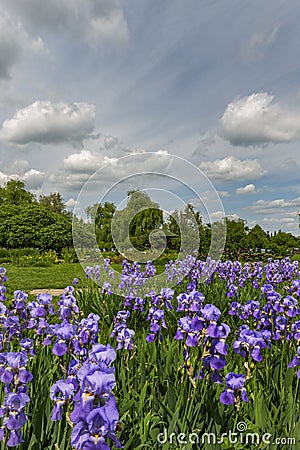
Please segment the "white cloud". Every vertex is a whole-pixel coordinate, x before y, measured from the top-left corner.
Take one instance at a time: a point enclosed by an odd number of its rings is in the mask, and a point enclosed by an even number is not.
[[[273,97],[267,93],[262,92],[260,93],[254,93],[247,97],[244,97],[234,101],[228,105],[221,119],[222,128],[225,138],[229,140],[231,144],[244,146],[265,144],[271,142],[277,143],[282,142],[287,142],[300,139],[300,111],[295,111],[283,110],[281,106],[277,103],[273,103]]]
[[[241,217],[237,214],[235,213],[233,214],[225,216],[230,220],[233,221],[237,221],[241,220]]]
[[[22,175],[14,173],[9,173],[11,174],[0,172],[0,185],[3,185],[12,179],[24,181],[24,182],[26,186],[29,190],[34,190],[39,189],[42,185],[44,181],[45,177],[45,173],[37,170],[35,169],[30,169],[23,173]]]
[[[88,137],[94,128],[95,114],[95,106],[87,103],[53,103],[49,101],[37,101],[32,104],[22,109],[17,110],[13,118],[4,121],[0,130],[0,140],[13,144],[22,146],[32,142],[36,142],[46,144],[52,144],[64,142],[77,143]]]
[[[25,172],[25,173],[21,178],[25,183],[27,188],[31,190],[35,190],[41,187],[45,179],[45,173],[37,170],[35,169],[30,169],[29,171]]]
[[[17,159],[13,161],[9,168],[9,172],[12,173],[16,173],[20,175],[24,175],[29,168],[29,163],[27,160],[23,160]]]
[[[109,158],[108,156],[104,156],[100,154],[93,153],[88,150],[83,150],[79,153],[74,153],[68,156],[64,161],[64,168],[69,171],[74,172],[87,174],[91,174],[106,164],[112,163],[118,159],[114,158]]]
[[[279,29],[279,25],[274,25],[271,31],[267,32],[268,31],[262,32],[256,32],[251,36],[246,45],[243,54],[244,58],[248,61],[254,61],[262,59],[268,49],[274,42],[278,33]]]
[[[65,203],[66,208],[74,209],[72,208],[74,208],[76,204],[76,200],[72,198],[69,198]]]
[[[84,183],[88,180],[90,176],[96,173],[99,169],[104,168],[101,172],[92,179],[91,184],[95,184],[99,183],[106,184],[107,182],[112,183],[123,180],[128,178],[128,173],[133,173],[137,176],[145,172],[153,172],[164,173],[164,171],[172,162],[170,155],[166,150],[161,150],[149,153],[141,150],[134,150],[124,157],[111,157],[104,154],[105,149],[101,149],[97,153],[84,149],[77,153],[73,153],[63,160],[63,169],[59,174],[50,174],[49,181],[52,183],[58,184],[69,189],[76,189],[81,188]],[[132,159],[128,156],[140,153],[145,154],[145,158]],[[135,188],[133,185],[130,189]]]
[[[245,209],[252,211],[258,214],[277,214],[283,210],[290,208],[292,208],[295,210],[295,214],[300,208],[300,197],[290,200],[278,199],[267,201],[262,199],[258,200],[249,206],[244,208]]]
[[[111,136],[105,136],[104,141],[104,148],[106,149],[110,149],[114,148],[118,146],[119,142],[118,138]]]
[[[216,180],[229,181],[252,179],[257,179],[264,175],[266,172],[261,166],[259,161],[255,159],[240,160],[232,156],[229,156],[223,159],[219,159],[212,161],[202,162],[199,166],[200,169],[203,170],[206,175]]]
[[[230,193],[227,191],[218,191],[218,193],[221,198],[230,197]]]
[[[90,26],[88,30],[87,35],[89,41],[92,46],[96,45],[100,42],[110,42],[116,45],[123,44],[128,41],[128,30],[126,22],[123,13],[122,9],[112,9],[107,17],[95,17],[91,19]]]
[[[210,218],[212,221],[216,221],[222,219],[224,219],[224,211],[218,210],[220,211],[215,211],[210,214]]]
[[[254,184],[248,184],[248,185],[236,189],[236,194],[240,195],[247,194],[252,193],[250,194],[256,193],[256,189]]]
[[[56,33],[60,30],[71,33],[72,37],[82,39],[86,41],[92,46],[109,43],[116,44],[122,44],[128,40],[128,29],[121,5],[120,1],[116,0],[53,0],[43,2],[43,8],[40,0],[0,0],[0,4],[8,9],[31,29],[42,31],[45,29]]]
[[[1,11],[0,20],[0,79],[10,78],[12,68],[21,56],[23,52],[28,51],[38,54],[42,54],[46,52],[43,40],[40,37],[34,38],[28,35],[20,22],[15,22],[5,11]]]
[[[271,218],[263,218],[263,222],[266,223],[279,223],[283,222],[284,223],[290,223],[295,224],[296,220],[293,218],[289,217],[277,218],[273,217]]]

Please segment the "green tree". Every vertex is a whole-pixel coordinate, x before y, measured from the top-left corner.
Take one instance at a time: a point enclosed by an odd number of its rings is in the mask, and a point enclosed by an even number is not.
[[[62,248],[72,246],[72,226],[71,222],[68,218],[56,213],[50,211],[37,204],[29,204],[22,207],[20,206],[12,212],[15,212],[4,219],[4,225],[7,230],[5,237],[5,247],[12,248],[31,247],[43,250],[53,250],[60,252]]]
[[[247,236],[247,241],[248,247],[255,250],[255,249],[259,249],[266,248],[268,244],[268,238],[267,234],[260,225],[256,224],[253,228],[251,228]]]
[[[115,247],[113,241],[111,228],[111,224],[116,208],[115,203],[105,202],[103,205],[98,203],[93,205],[86,208],[86,213],[88,218],[92,220],[95,224],[96,237],[98,245],[101,250],[110,250]]]
[[[57,192],[53,192],[55,193],[51,193],[48,195],[42,195],[39,197],[39,201],[40,205],[49,210],[58,214],[62,214],[65,210],[65,204],[63,198],[61,194]]]
[[[8,203],[4,202],[6,203],[0,203],[0,247],[7,247],[7,243],[8,235],[10,231],[9,224],[13,222],[13,218],[18,216],[18,215],[20,211],[20,206],[13,204]]]
[[[169,248],[179,250],[183,250],[187,253],[196,251],[202,253],[204,252],[205,232],[200,212],[194,210],[194,205],[188,204],[183,211],[175,210],[169,217],[168,227],[171,232],[178,236],[169,240]]]
[[[226,218],[226,242],[225,247],[227,255],[232,259],[238,258],[241,250],[246,249],[248,244],[247,237],[248,227],[246,227],[246,221],[242,219],[234,220]]]
[[[133,247],[139,250],[145,250],[150,248],[150,233],[158,229],[162,228],[164,222],[163,217],[163,212],[160,208],[158,203],[153,202],[147,194],[139,190],[137,191],[129,191],[128,194],[129,198],[126,206],[123,210],[115,211],[113,222],[113,235],[120,249],[126,249]]]
[[[24,181],[11,179],[2,187],[0,187],[0,207],[4,204],[22,205],[31,204],[37,201],[34,195],[25,189],[25,185]]]
[[[291,234],[292,233],[287,233],[280,230],[272,236],[269,241],[269,247],[279,256],[285,256],[289,254],[290,254],[291,250],[296,247],[299,247],[299,242],[296,237]]]

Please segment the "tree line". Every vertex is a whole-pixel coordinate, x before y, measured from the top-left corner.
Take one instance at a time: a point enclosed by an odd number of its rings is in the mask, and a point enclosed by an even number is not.
[[[108,202],[101,204],[95,204],[86,208],[86,214],[89,221],[95,223],[95,230],[97,243],[101,251],[116,251],[116,242],[118,250],[123,250],[132,247],[142,251],[147,251],[155,240],[157,245],[164,245],[170,250],[179,251],[184,242],[185,247],[191,243],[191,251],[197,251],[202,258],[209,253],[211,237],[211,225],[203,223],[201,215],[191,204],[187,205],[183,211],[175,210],[166,218],[160,208],[145,192],[137,191],[128,191],[128,200],[125,208],[118,211],[114,203]],[[72,220],[77,220],[77,230],[82,227],[86,241],[85,245],[92,245],[93,241],[92,236],[93,228],[67,210],[62,195],[57,192],[37,197],[27,190],[24,182],[19,180],[9,180],[0,190],[0,247],[11,248],[22,248],[27,247],[45,250],[54,250],[59,253],[64,248],[69,248],[73,246],[72,231]],[[226,233],[225,254],[230,258],[238,258],[241,252],[271,251],[278,255],[285,255],[299,246],[298,238],[289,233],[280,230],[271,234],[267,232],[259,225],[249,228],[245,220],[233,220],[226,218]],[[200,242],[197,250],[192,247],[194,242]],[[162,234],[155,234],[153,230],[162,230]]]
[[[114,241],[122,243],[125,248],[132,247],[142,250],[150,249],[151,243],[149,237],[154,229],[161,229],[165,233],[168,249],[179,251],[185,238],[185,244],[199,242],[198,252],[203,258],[207,255],[210,249],[212,226],[203,222],[199,211],[195,211],[193,205],[188,204],[183,211],[175,210],[166,219],[159,207],[147,194],[141,191],[129,191],[127,205],[123,210],[117,211],[114,203],[95,204],[86,209],[88,218],[95,221],[95,228],[98,245],[101,250],[115,250]],[[250,229],[244,219],[233,220],[226,217],[226,233],[225,254],[231,258],[237,258],[243,252],[253,252],[268,251],[278,255],[287,255],[300,245],[299,239],[291,234],[280,230],[271,234],[267,232],[258,224]],[[130,223],[129,230],[130,243],[126,234],[127,227],[121,225],[128,222],[128,218],[133,218]],[[191,251],[195,250],[191,245]]]

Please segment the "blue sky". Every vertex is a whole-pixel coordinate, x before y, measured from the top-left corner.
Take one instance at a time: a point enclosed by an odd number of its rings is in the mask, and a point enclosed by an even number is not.
[[[226,214],[245,219],[250,227],[259,222],[265,230],[281,229],[298,235],[298,213],[300,206],[299,160],[300,123],[299,2],[292,1],[188,0],[157,1],[135,0],[54,0],[41,4],[41,0],[0,0],[0,184],[13,177],[19,177],[37,194],[60,191],[71,209],[83,185],[96,170],[110,162],[101,190],[127,174],[120,157],[144,151],[148,170],[164,170],[163,152],[185,158],[207,175],[220,195]],[[84,201],[92,204],[97,198],[94,189]],[[150,157],[146,152],[158,152],[158,158]],[[189,176],[182,165],[183,180]]]

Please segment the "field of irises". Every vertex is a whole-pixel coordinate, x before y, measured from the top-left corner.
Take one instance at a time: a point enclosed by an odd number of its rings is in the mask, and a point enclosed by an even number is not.
[[[168,287],[153,289],[156,270],[151,261],[142,266],[124,261],[117,294],[114,288],[115,272],[107,258],[102,266],[87,266],[85,280],[74,279],[57,302],[48,294],[41,294],[29,302],[26,292],[16,291],[12,299],[5,294],[6,269],[0,269],[0,352],[1,408],[0,449],[15,447],[21,450],[107,450],[116,448],[135,449],[239,449],[300,448],[299,382],[300,374],[300,313],[298,302],[300,295],[300,272],[297,261],[291,262],[288,258],[261,263],[217,262],[211,274],[204,277],[205,263],[190,256],[186,260],[165,265]]]

